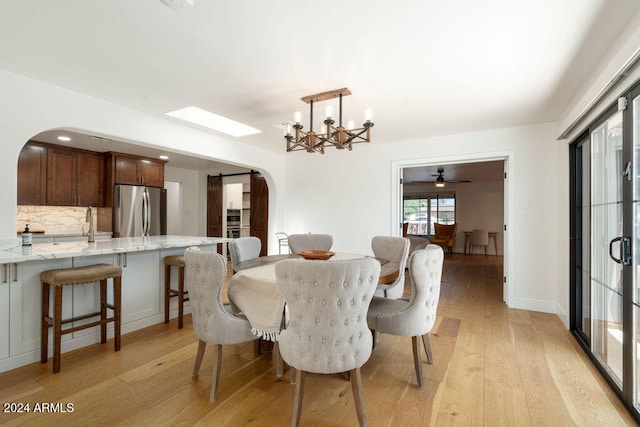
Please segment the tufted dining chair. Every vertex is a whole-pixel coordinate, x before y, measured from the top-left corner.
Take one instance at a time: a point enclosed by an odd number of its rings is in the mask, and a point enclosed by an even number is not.
[[[288,241],[289,247],[292,253],[297,254],[302,251],[309,250],[321,250],[328,251],[331,249],[333,241],[333,236],[326,234],[314,234],[309,233],[305,234],[293,234],[288,236]]]
[[[213,344],[215,351],[210,396],[210,402],[215,402],[217,398],[217,389],[220,375],[223,345],[233,345],[255,340],[256,338],[251,332],[250,322],[246,318],[232,314],[229,304],[224,306],[221,296],[222,286],[226,277],[226,261],[219,253],[201,251],[196,247],[190,247],[185,252],[185,274],[192,307],[192,318],[194,331],[199,340],[197,353],[192,376],[197,378],[207,343]]]
[[[372,345],[372,336],[366,321],[366,314],[380,275],[380,263],[371,257],[350,260],[330,261],[311,261],[296,259],[279,261],[275,266],[277,282],[285,298],[289,311],[289,323],[279,336],[280,354],[290,367],[296,370],[296,386],[294,398],[292,426],[299,426],[303,397],[305,372],[325,374],[349,372],[359,425],[366,425],[366,420],[362,395],[360,368],[370,357]]]
[[[426,248],[413,252],[409,261],[409,271],[412,287],[411,297],[407,300],[395,300],[386,298],[374,297],[371,302],[367,316],[367,321],[370,329],[377,332],[400,336],[412,336],[414,362],[418,385],[420,389],[424,388],[420,350],[418,339],[422,336],[422,339],[428,362],[433,364],[433,359],[430,346],[429,333],[434,325],[439,295],[444,253],[441,247],[430,243]]]
[[[399,274],[391,283],[381,284],[377,287],[375,294],[377,296],[396,299],[402,297],[404,290],[404,278],[405,268],[409,253],[410,246],[410,242],[407,238],[386,236],[375,236],[372,240],[371,245],[374,256],[385,260],[392,264],[386,264],[384,268],[388,268],[392,265],[397,266]]]
[[[230,241],[228,245],[232,267],[234,272],[237,272],[236,267],[240,262],[259,257],[261,249],[261,240],[257,237],[252,236],[250,237],[246,237],[236,238]]]

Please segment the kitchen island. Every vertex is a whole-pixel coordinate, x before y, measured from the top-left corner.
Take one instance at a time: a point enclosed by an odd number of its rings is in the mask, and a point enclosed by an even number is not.
[[[216,251],[218,244],[223,244],[231,239],[220,238],[185,236],[152,236],[148,237],[117,238],[92,242],[82,241],[34,244],[26,247],[18,246],[0,251],[0,262],[2,266],[0,286],[0,373],[39,360],[40,344],[40,322],[41,288],[39,276],[43,270],[76,267],[100,263],[119,265],[122,269],[122,330],[123,334],[164,321],[164,273],[163,258],[168,255],[182,254],[187,247],[198,246],[203,250]],[[63,319],[98,310],[98,283],[65,288],[63,298]],[[62,353],[100,341],[99,328],[95,327],[74,332],[63,337]],[[177,315],[177,301],[172,301],[171,318]],[[173,270],[172,283],[177,283],[177,271]],[[112,325],[110,325],[108,338],[112,338]],[[190,312],[187,304],[184,312]]]

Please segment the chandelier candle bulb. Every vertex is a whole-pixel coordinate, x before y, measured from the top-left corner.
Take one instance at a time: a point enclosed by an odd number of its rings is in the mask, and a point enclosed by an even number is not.
[[[288,121],[285,125],[285,136],[293,134],[292,133],[292,124],[289,122]]]
[[[296,111],[294,114],[294,120],[296,124],[300,124],[302,116],[300,111]]]
[[[372,110],[370,109],[366,109],[365,112],[365,120],[366,122],[370,122],[372,119]]]
[[[325,115],[327,119],[330,119],[332,117],[333,113],[333,107],[331,106],[327,106],[325,110]]]

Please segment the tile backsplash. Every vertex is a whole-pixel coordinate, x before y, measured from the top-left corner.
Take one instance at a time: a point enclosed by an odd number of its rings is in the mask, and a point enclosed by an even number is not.
[[[19,205],[17,208],[17,231],[21,232],[27,223],[31,231],[43,231],[47,234],[79,234],[88,229],[89,225],[86,221],[87,207],[42,206]],[[96,219],[97,215],[94,212],[94,229],[96,229]]]

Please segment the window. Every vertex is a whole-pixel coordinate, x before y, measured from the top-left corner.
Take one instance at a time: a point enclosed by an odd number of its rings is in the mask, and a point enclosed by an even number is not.
[[[408,223],[407,234],[422,235],[435,235],[434,225],[436,222],[442,224],[451,224],[455,223],[455,193],[436,193],[432,194],[411,196],[405,196],[403,200],[403,221]]]

